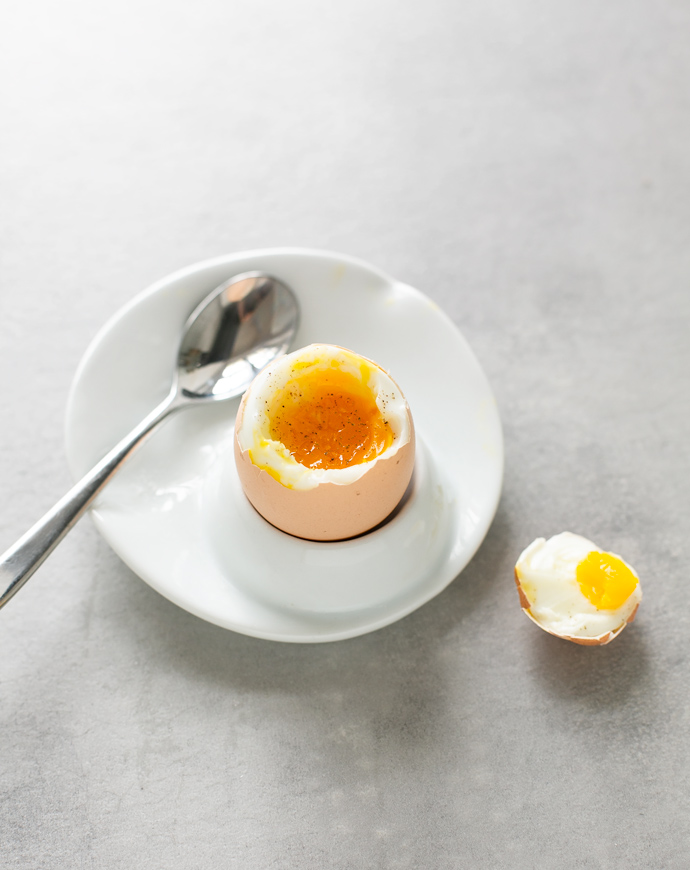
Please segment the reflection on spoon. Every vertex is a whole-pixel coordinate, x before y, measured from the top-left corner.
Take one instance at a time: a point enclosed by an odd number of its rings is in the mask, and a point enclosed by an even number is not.
[[[89,472],[36,524],[0,557],[0,588],[7,587],[0,597],[0,608],[15,594],[47,557],[82,515],[127,456],[175,410],[198,403],[235,398],[243,393],[257,374],[275,358],[287,350],[297,328],[299,317],[298,303],[292,291],[276,278],[260,272],[247,272],[233,278],[218,287],[193,311],[184,328],[170,394],[139,425],[122,440]]]

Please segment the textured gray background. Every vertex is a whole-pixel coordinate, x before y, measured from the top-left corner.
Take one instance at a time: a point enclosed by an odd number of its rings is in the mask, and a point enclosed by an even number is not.
[[[0,36],[2,94],[0,148],[0,409],[0,549],[18,537],[70,484],[62,449],[62,419],[69,384],[83,350],[104,321],[150,282],[197,260],[250,247],[295,245],[330,248],[366,259],[426,292],[448,312],[474,347],[495,389],[506,430],[505,492],[494,524],[474,562],[443,594],[402,622],[360,639],[320,646],[279,645],[236,635],[203,623],[159,597],[122,565],[86,519],[0,616],[0,865],[15,868],[432,868],[688,868],[690,842],[688,506],[690,415],[688,404],[690,284],[690,8],[686,0],[402,0],[377,2],[124,0],[116,4],[31,0],[3,7]],[[582,649],[545,635],[521,614],[511,575],[516,556],[534,536],[576,531],[625,556],[643,576],[645,597],[637,622],[607,649]]]

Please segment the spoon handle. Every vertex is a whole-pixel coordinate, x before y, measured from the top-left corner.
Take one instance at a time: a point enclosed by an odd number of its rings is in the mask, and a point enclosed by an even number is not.
[[[176,401],[177,394],[175,390],[160,404],[137,426],[126,436],[77,483],[40,520],[0,557],[0,588],[7,587],[0,597],[0,607],[4,606],[38,568],[83,514],[120,465],[141,442],[175,409],[181,404]]]

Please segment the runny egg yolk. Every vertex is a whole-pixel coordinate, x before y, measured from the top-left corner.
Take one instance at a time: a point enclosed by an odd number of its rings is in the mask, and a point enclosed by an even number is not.
[[[616,610],[626,601],[636,588],[638,581],[634,574],[622,560],[611,554],[598,551],[591,551],[576,567],[576,577],[583,595],[599,610]]]
[[[298,463],[310,468],[339,469],[366,462],[375,458],[394,443],[393,433],[368,386],[353,374],[334,367],[329,369],[314,369],[304,372],[287,384],[274,398],[270,409],[271,437],[281,442]]]

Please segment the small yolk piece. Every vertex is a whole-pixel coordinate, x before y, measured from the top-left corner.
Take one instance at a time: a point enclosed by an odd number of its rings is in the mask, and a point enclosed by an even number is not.
[[[392,444],[393,434],[389,424],[384,418],[370,389],[351,373],[334,368],[309,370],[291,381],[274,399],[271,406],[271,437],[281,442],[297,462],[307,467],[340,469],[372,460]]]
[[[576,567],[576,577],[583,595],[599,610],[616,610],[626,601],[636,588],[638,581],[636,577],[626,564],[620,559],[610,554],[598,551],[592,551]]]

